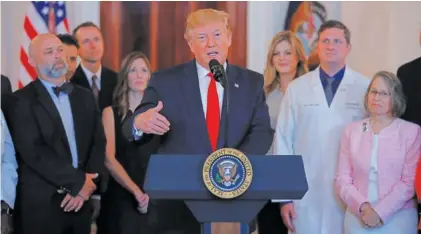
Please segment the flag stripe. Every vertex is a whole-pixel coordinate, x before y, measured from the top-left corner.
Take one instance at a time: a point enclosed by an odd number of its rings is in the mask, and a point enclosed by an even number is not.
[[[62,33],[70,33],[69,26],[66,16],[65,2],[34,1],[30,2],[30,3],[24,18],[22,42],[20,48],[20,68],[19,72],[20,76],[18,82],[18,89],[23,87],[35,79],[36,79],[37,75],[36,69],[29,63],[29,47],[31,40],[41,33],[53,32]]]
[[[20,56],[20,60],[23,66],[27,71],[31,77],[35,79],[37,75],[36,76],[36,72],[33,66],[29,64],[28,56],[27,55],[22,47],[21,46]]]
[[[32,25],[28,17],[29,16],[26,16],[24,22],[24,28],[27,34],[31,40],[36,37],[38,33],[37,32]]]
[[[32,81],[33,79],[28,73],[26,69],[23,67],[21,67],[20,70],[20,78],[22,79],[18,80],[23,84],[26,84]]]
[[[70,32],[69,23],[68,25],[68,20],[65,18],[63,22],[66,30],[68,32]]]
[[[20,89],[24,87],[23,83],[19,80],[18,81],[18,89]]]
[[[57,25],[56,29],[56,33],[58,34],[63,33],[67,33],[68,31],[66,30],[65,25],[64,23],[59,23],[61,24]]]
[[[21,48],[24,50],[27,55],[29,55],[29,47],[31,40],[27,34],[28,33],[23,33],[23,42]]]
[[[43,33],[48,32],[48,25],[46,25],[46,23],[42,18],[35,7],[34,4],[30,4],[28,11],[26,16],[29,18],[31,23],[35,30],[39,33]]]

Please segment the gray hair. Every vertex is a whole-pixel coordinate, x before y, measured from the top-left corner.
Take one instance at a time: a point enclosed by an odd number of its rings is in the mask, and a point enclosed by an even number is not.
[[[392,116],[395,117],[401,117],[404,113],[406,109],[406,101],[401,82],[395,74],[391,72],[385,71],[378,71],[373,77],[369,85],[365,94],[365,98],[364,102],[365,108],[368,112],[368,96],[372,85],[375,79],[380,78],[384,80],[388,87],[390,91],[390,95],[392,100]]]

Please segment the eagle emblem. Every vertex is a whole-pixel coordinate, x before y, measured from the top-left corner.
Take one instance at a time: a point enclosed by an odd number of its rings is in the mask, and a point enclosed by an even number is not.
[[[231,160],[225,160],[223,161],[217,165],[218,169],[218,173],[216,175],[216,182],[217,182],[224,185],[224,186],[229,187],[235,185],[240,176],[237,173],[238,164]]]
[[[253,172],[252,166],[250,161],[244,153],[232,148],[223,148],[215,151],[207,157],[203,165],[202,172],[202,177],[204,185],[208,190],[211,193],[215,196],[224,199],[232,199],[242,195],[248,188],[252,182]]]

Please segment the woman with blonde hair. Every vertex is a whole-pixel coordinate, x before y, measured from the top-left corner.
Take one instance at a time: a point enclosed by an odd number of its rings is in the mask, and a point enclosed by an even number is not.
[[[277,117],[278,116],[280,104],[284,93],[285,93],[289,83],[296,78],[308,72],[307,62],[303,45],[297,36],[292,31],[281,31],[274,36],[272,40],[268,51],[265,71],[264,72],[264,88],[266,96],[266,102],[268,106],[271,124],[271,128],[275,129]],[[273,203],[269,202],[262,210],[259,214],[258,218],[259,224],[259,234],[275,234],[288,233],[280,217],[280,208],[278,203]],[[272,154],[272,147],[268,153],[268,154]]]
[[[266,67],[264,73],[264,88],[267,98],[267,103],[269,107],[269,111],[272,128],[275,128],[275,124],[279,110],[281,99],[287,88],[289,83],[294,79],[308,72],[307,61],[303,45],[297,36],[292,31],[281,31],[273,37],[267,54]]]
[[[133,142],[128,141],[122,134],[122,125],[128,118],[132,116],[135,109],[141,102],[145,90],[151,76],[151,67],[147,58],[142,52],[133,52],[126,56],[122,63],[121,69],[118,76],[119,79],[113,95],[113,105],[104,109],[102,118],[107,142],[106,147],[106,157],[105,164],[111,175],[106,193],[102,196],[100,217],[98,219],[98,234],[125,234],[150,233],[151,227],[148,226],[148,219],[147,214],[149,203],[149,197],[143,190],[143,184],[147,165],[150,153],[155,151],[159,145],[158,139],[154,139],[147,143],[140,146]]]

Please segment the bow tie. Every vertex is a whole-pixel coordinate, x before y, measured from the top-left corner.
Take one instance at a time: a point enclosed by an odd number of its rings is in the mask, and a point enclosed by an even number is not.
[[[62,85],[63,86],[58,87],[54,87],[52,88],[57,97],[59,96],[60,92],[62,92],[66,94],[70,94],[71,93],[73,89],[73,85],[70,83],[67,82]]]

